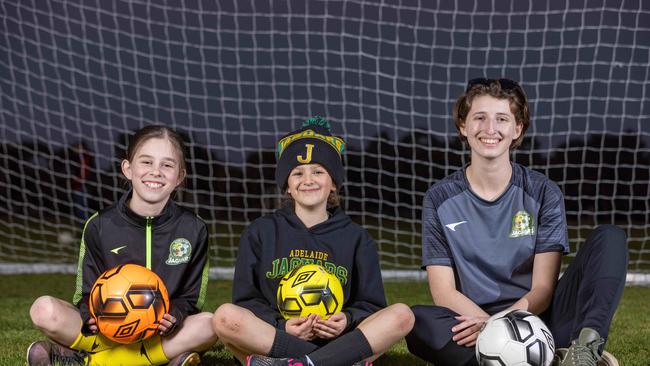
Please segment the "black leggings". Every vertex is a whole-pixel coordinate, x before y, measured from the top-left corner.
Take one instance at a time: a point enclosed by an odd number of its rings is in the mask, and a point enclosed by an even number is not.
[[[594,328],[603,338],[607,338],[612,319],[621,297],[625,284],[628,260],[627,238],[623,230],[613,225],[604,225],[598,227],[590,234],[572,262],[558,282],[551,304],[547,310],[540,315],[553,334],[556,348],[564,348],[569,346],[572,339],[576,339],[582,327]],[[416,305],[412,307],[415,318],[415,326],[406,338],[409,351],[419,357],[436,365],[477,365],[474,347],[459,346],[451,339],[453,335],[451,328],[459,322],[454,317],[459,315],[449,309],[437,306]]]

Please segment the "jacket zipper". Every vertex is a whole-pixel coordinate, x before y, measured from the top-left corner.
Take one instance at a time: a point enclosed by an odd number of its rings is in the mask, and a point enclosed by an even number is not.
[[[151,252],[152,250],[151,246],[152,232],[152,222],[153,218],[152,216],[148,216],[147,218],[146,216],[146,268],[151,270]]]

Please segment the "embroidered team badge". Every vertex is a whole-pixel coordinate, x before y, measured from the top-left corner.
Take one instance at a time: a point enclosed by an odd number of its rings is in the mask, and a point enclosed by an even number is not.
[[[511,231],[509,235],[510,238],[515,238],[525,236],[533,235],[535,232],[535,228],[533,220],[531,216],[528,212],[522,210],[517,212],[512,219],[512,226]]]
[[[176,238],[171,242],[169,249],[169,254],[168,258],[165,263],[169,265],[176,265],[184,263],[188,263],[191,256],[191,252],[192,248],[190,243],[187,239],[183,238]]]

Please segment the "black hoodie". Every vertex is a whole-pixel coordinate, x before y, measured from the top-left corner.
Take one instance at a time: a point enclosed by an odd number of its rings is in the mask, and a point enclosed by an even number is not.
[[[342,311],[348,319],[346,330],[354,328],[366,317],[386,306],[385,297],[376,243],[365,230],[353,222],[340,208],[336,209],[326,221],[309,228],[296,216],[292,205],[286,205],[272,214],[259,218],[250,224],[242,234],[235,270],[233,286],[233,303],[250,310],[258,317],[275,327],[284,330],[286,321],[278,311],[276,301],[276,295],[278,284],[282,276],[298,265],[306,263],[320,264],[339,278],[344,291],[344,302]]]

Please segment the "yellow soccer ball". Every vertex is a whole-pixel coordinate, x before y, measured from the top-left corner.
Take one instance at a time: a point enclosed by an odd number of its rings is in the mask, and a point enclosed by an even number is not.
[[[322,266],[315,264],[305,264],[294,269],[285,275],[280,281],[277,292],[277,305],[280,312],[286,319],[298,317],[305,317],[311,314],[316,314],[320,315],[322,319],[327,319],[332,315],[340,311],[342,307],[344,300],[343,290],[340,282],[336,276],[326,271]]]

